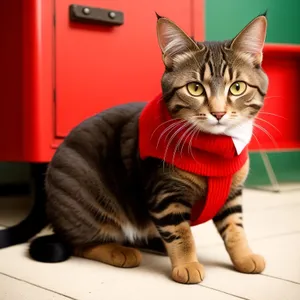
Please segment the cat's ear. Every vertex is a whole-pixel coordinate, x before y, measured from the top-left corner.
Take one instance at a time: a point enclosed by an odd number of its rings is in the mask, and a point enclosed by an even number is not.
[[[262,60],[262,54],[266,36],[267,26],[267,19],[265,14],[257,17],[248,24],[233,40],[231,44],[231,48],[235,51],[244,53],[248,54],[253,58],[255,63],[261,64]]]
[[[196,43],[182,30],[174,23],[166,18],[158,16],[157,25],[157,32],[158,42],[162,52],[164,62],[167,67],[171,67],[176,60],[180,55],[189,54],[192,52],[198,51],[200,50]]]

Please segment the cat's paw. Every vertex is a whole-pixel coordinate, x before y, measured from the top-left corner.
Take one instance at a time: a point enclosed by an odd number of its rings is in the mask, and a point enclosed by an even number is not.
[[[111,256],[112,264],[113,265],[117,267],[127,268],[131,268],[139,266],[141,262],[142,256],[139,250],[132,248],[122,247],[120,246],[115,249],[111,252]]]
[[[264,258],[260,255],[254,254],[249,254],[249,255],[236,259],[233,262],[235,269],[240,272],[245,273],[261,273],[265,268],[266,263],[265,262]]]
[[[174,281],[185,284],[196,284],[202,282],[205,274],[203,265],[202,265],[198,262],[191,262],[193,263],[189,263],[174,267],[172,273],[172,277]]]

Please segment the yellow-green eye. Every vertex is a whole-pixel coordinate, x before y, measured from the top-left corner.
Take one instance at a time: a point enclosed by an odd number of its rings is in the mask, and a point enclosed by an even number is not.
[[[187,84],[187,89],[189,93],[193,96],[197,96],[195,97],[202,95],[204,93],[204,89],[202,85],[201,84],[196,82],[192,82],[192,83]]]
[[[233,83],[230,88],[230,91],[232,95],[237,96],[241,95],[242,94],[246,91],[247,86],[245,82],[240,81],[236,81],[238,82]]]

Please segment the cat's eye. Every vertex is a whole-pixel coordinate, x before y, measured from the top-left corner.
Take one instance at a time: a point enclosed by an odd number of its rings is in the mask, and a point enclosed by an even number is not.
[[[201,84],[196,82],[192,82],[192,83],[187,84],[187,89],[189,93],[193,96],[197,97],[203,94],[204,93],[204,89],[202,85]]]
[[[241,95],[246,91],[247,87],[246,83],[242,81],[236,81],[238,82],[234,82],[230,87],[230,93],[235,96],[237,96]]]

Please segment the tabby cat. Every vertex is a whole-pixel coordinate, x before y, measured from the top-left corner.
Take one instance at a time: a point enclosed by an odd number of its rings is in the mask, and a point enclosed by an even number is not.
[[[37,237],[30,245],[30,256],[37,260],[47,262],[62,261],[73,255],[124,268],[137,267],[141,262],[141,249],[151,250],[169,255],[172,267],[172,277],[176,282],[188,284],[199,283],[204,279],[204,267],[198,260],[193,237],[191,232],[192,208],[198,205],[202,211],[209,191],[209,178],[204,173],[194,172],[187,168],[180,168],[181,164],[188,165],[193,162],[197,166],[197,160],[206,155],[206,150],[197,151],[196,142],[199,136],[204,140],[216,137],[229,137],[231,142],[240,138],[241,143],[235,142],[235,157],[245,154],[242,163],[230,178],[230,184],[225,201],[215,215],[211,216],[223,240],[227,251],[236,270],[246,273],[261,273],[265,267],[265,259],[251,251],[243,228],[242,209],[242,187],[248,173],[249,163],[246,148],[252,134],[253,121],[263,104],[268,85],[268,79],[261,66],[267,24],[266,15],[258,15],[234,39],[222,42],[196,42],[171,21],[163,17],[157,17],[157,34],[165,69],[162,79],[162,96],[155,102],[169,117],[153,130],[150,123],[158,116],[149,114],[143,130],[151,129],[151,136],[142,133],[140,120],[147,103],[132,103],[112,108],[86,120],[73,129],[57,150],[48,167],[45,184],[47,196],[46,213],[55,233],[49,236]],[[229,158],[212,153],[207,164],[222,168]],[[145,152],[152,145],[158,156],[147,153],[141,157],[141,139],[146,140]],[[151,138],[158,132],[154,148]],[[220,149],[227,140],[220,142]],[[227,191],[220,186],[220,193]],[[215,146],[212,152],[220,150]]]

